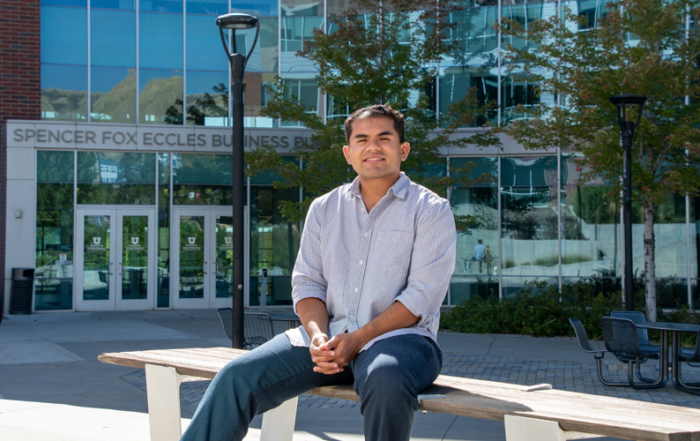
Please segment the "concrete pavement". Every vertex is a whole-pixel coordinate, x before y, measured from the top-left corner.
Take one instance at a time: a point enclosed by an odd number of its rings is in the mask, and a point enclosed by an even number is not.
[[[7,441],[50,440],[147,441],[149,437],[144,372],[133,368],[103,364],[96,360],[100,353],[133,350],[196,347],[229,346],[215,310],[181,310],[169,311],[61,313],[6,316],[0,327],[0,439]],[[700,397],[679,392],[670,386],[660,390],[636,391],[626,388],[607,388],[598,382],[592,356],[581,351],[573,338],[543,339],[523,336],[441,333],[439,339],[444,355],[443,374],[525,384],[552,383],[555,388],[700,408]],[[336,440],[341,441],[362,440],[362,421],[358,404],[349,402],[305,395],[300,398],[294,441]],[[413,440],[430,440],[504,441],[503,423],[447,415],[418,413],[414,423]],[[187,424],[208,384],[205,380],[183,384],[181,392],[183,425]],[[614,378],[623,378],[627,372],[611,362],[606,372]],[[256,418],[246,440],[259,440],[260,418]],[[687,373],[700,382],[700,368]],[[277,333],[285,330],[286,322],[275,323]],[[653,362],[646,369],[653,375]]]

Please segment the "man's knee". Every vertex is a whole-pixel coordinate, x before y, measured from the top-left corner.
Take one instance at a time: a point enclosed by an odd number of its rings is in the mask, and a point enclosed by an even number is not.
[[[387,356],[380,356],[374,361],[365,374],[363,378],[358,378],[355,385],[356,392],[362,401],[369,400],[377,401],[388,404],[393,403],[406,403],[417,395],[415,380],[406,369],[401,366],[393,357]],[[384,358],[389,360],[382,360]]]

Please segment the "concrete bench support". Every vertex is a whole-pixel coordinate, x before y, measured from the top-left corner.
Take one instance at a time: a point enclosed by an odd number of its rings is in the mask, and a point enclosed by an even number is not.
[[[504,419],[506,436],[506,441],[530,441],[534,440],[543,441],[564,441],[574,439],[599,438],[602,436],[571,431],[566,431],[562,430],[557,422],[514,415],[505,415]]]

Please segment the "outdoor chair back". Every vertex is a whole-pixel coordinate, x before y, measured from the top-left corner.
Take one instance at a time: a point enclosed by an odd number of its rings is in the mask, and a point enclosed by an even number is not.
[[[681,360],[691,363],[692,362],[700,362],[700,332],[697,333],[696,339],[694,348],[681,348],[680,357]]]
[[[583,325],[579,318],[570,317],[569,321],[574,329],[578,343],[581,348],[584,352],[593,353],[601,353],[606,351],[597,350],[593,349],[587,336],[587,334]]]
[[[638,337],[640,348],[643,352],[659,352],[661,348],[657,345],[652,345],[649,339],[647,330],[643,329],[637,328]],[[612,311],[610,316],[616,318],[625,318],[631,320],[636,323],[642,323],[646,321],[646,317],[642,312],[636,311]]]
[[[643,353],[640,347],[638,336],[638,330],[635,324],[632,320],[625,318],[603,317],[601,319],[603,328],[604,340],[607,350],[613,353],[622,361],[633,361],[638,363],[642,363],[646,361],[648,356]]]
[[[252,349],[263,344],[274,337],[274,330],[271,318],[267,313],[258,313],[246,312],[244,315],[244,347],[247,349]],[[227,338],[233,340],[233,328],[232,324],[233,314],[232,308],[219,308],[218,313]]]

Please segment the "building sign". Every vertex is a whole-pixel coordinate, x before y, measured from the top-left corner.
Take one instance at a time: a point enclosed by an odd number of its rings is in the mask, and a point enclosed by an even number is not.
[[[55,148],[70,148],[92,150],[100,149],[166,151],[208,151],[215,152],[230,151],[232,144],[232,136],[231,129],[218,127],[214,128],[197,126],[185,127],[170,127],[142,125],[129,127],[102,124],[82,123],[60,124],[48,122],[10,121],[8,125],[7,136],[8,147]],[[249,149],[265,146],[270,146],[282,151],[301,146],[310,139],[311,131],[307,130],[272,129],[256,129],[244,130],[244,148]]]

